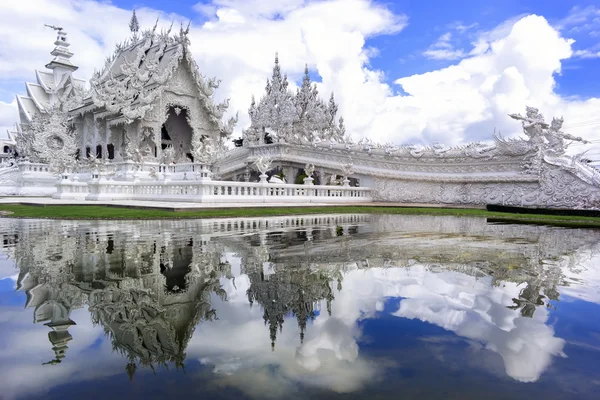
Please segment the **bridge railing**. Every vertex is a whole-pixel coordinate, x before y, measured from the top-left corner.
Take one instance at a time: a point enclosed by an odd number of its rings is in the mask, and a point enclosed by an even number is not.
[[[59,183],[55,198],[89,200],[135,200],[178,201],[207,203],[359,203],[372,201],[371,189],[362,187],[312,185],[262,183],[202,180],[126,181],[110,180],[100,177],[86,182],[82,182],[64,179]]]

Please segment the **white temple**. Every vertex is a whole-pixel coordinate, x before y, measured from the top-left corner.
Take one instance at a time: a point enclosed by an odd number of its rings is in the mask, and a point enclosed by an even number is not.
[[[228,145],[238,116],[223,120],[229,101],[217,104],[213,95],[220,81],[202,76],[189,50],[188,29],[181,28],[177,34],[152,28],[141,33],[135,12],[130,23],[132,37],[118,45],[101,70],[93,75],[87,90],[84,81],[73,76],[77,68],[72,62],[65,29],[50,25],[57,33],[53,58],[45,67],[51,71],[36,71],[37,84],[26,83],[27,96],[17,96],[20,123],[4,144],[4,153],[0,160],[0,195],[52,196],[61,199],[84,200],[150,200],[228,203],[351,203],[376,201],[389,202],[484,205],[491,204],[555,208],[600,209],[600,172],[585,161],[581,155],[567,156],[565,150],[571,142],[586,140],[561,132],[562,118],[547,123],[537,109],[528,106],[525,117],[515,113],[509,116],[522,123],[525,138],[505,139],[496,133],[490,143],[473,143],[456,147],[377,144],[365,139],[355,143],[348,137],[332,93],[328,102],[323,101],[306,71],[301,87],[293,94],[276,58],[273,72],[259,101],[252,100],[249,112],[251,123],[231,150]]]

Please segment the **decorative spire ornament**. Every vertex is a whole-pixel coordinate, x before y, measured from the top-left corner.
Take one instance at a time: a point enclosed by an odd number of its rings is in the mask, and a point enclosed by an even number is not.
[[[133,12],[129,25],[129,27],[132,33],[137,34],[137,33],[139,30],[139,23],[136,14],[135,10],[134,8]]]

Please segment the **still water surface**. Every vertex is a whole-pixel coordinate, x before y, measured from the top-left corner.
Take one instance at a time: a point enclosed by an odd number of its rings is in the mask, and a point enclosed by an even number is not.
[[[485,218],[366,215],[327,215],[319,216],[176,221],[104,222],[0,219],[0,371],[0,398],[153,398],[183,395],[198,398],[336,398],[567,399],[599,399],[600,391],[600,230],[568,229],[541,226],[488,224]]]

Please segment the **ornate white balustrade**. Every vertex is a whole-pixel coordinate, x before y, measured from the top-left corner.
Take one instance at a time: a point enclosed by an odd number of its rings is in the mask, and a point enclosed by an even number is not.
[[[93,200],[147,200],[199,202],[204,203],[357,203],[372,202],[371,189],[363,187],[308,185],[215,181],[202,176],[197,180],[178,180],[128,181],[110,180],[96,172],[92,174],[92,179],[87,182],[81,182],[64,177],[58,184],[58,189],[55,198],[66,199]],[[196,173],[203,173],[198,171],[190,171]]]
[[[40,163],[31,163],[27,161],[23,162],[18,163],[18,167],[21,172],[26,172],[43,173],[41,172],[49,173],[51,172],[48,164]]]
[[[90,165],[86,165],[77,167],[77,171],[81,178],[87,179],[94,171],[100,169],[107,174],[126,179],[128,177],[132,180],[136,178],[144,177],[148,178],[155,174],[159,175],[167,173],[171,179],[183,179],[181,180],[193,179],[197,175],[202,175],[202,171],[206,171],[206,166],[201,164],[192,163],[172,164],[163,164],[152,162],[137,163],[132,161],[119,161],[100,165],[97,167]]]

